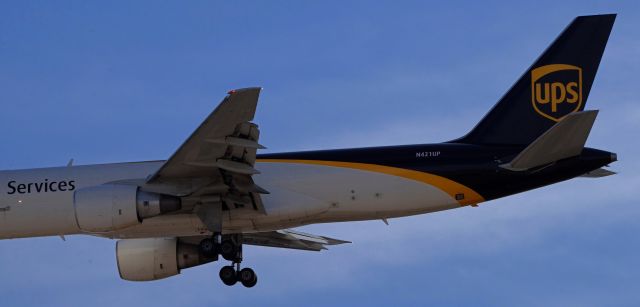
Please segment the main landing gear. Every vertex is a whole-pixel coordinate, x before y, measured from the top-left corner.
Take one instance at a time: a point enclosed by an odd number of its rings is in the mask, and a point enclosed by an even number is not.
[[[226,236],[222,236],[220,233],[216,233],[212,238],[207,238],[202,240],[199,245],[199,249],[203,256],[217,260],[220,254],[225,260],[232,261],[231,265],[222,267],[219,274],[220,278],[225,285],[231,286],[239,282],[247,288],[254,287],[257,283],[257,274],[250,268],[245,268],[241,269],[240,265],[242,261],[242,237],[238,234]]]

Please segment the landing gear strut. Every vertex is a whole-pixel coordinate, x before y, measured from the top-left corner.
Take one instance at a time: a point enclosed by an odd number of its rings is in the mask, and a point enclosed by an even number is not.
[[[240,265],[242,261],[242,238],[240,234],[223,236],[216,232],[213,237],[204,239],[199,243],[199,249],[203,256],[217,260],[220,254],[225,259],[232,262],[231,265],[222,267],[219,273],[219,277],[225,285],[231,286],[239,282],[246,287],[250,288],[257,284],[257,274],[250,268],[245,268],[241,269]]]
[[[199,250],[202,256],[217,261],[220,254],[225,259],[232,262],[230,266],[224,266],[220,271],[219,275],[224,284],[231,286],[240,281],[246,287],[252,287],[256,285],[257,281],[257,276],[253,270],[249,268],[240,269],[240,264],[242,261],[242,234],[222,235],[222,203],[213,201],[212,202],[204,203],[196,210],[196,214],[209,230],[213,232],[213,237],[202,239],[199,245]]]
[[[255,286],[257,283],[257,274],[250,268],[245,268],[241,269],[240,265],[242,261],[242,239],[241,235],[234,235],[223,238],[223,239],[220,245],[220,253],[223,257],[225,259],[232,262],[230,266],[224,266],[220,271],[220,277],[224,284],[231,286],[239,282],[244,286],[248,288]]]

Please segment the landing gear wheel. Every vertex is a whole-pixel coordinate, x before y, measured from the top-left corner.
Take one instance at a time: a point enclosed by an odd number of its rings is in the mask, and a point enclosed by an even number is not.
[[[245,268],[238,272],[237,278],[245,287],[250,288],[256,285],[257,283],[257,276],[253,270],[249,268]]]
[[[235,261],[237,257],[238,248],[236,244],[231,240],[224,240],[220,245],[220,253],[223,257],[226,260],[231,261]]]
[[[210,238],[206,238],[206,239],[201,240],[199,244],[199,250],[204,256],[209,258],[213,258],[217,256],[217,250],[216,245],[214,240]]]
[[[219,275],[223,283],[228,286],[232,286],[236,284],[238,280],[238,276],[236,272],[236,269],[232,266],[225,266],[220,269]]]

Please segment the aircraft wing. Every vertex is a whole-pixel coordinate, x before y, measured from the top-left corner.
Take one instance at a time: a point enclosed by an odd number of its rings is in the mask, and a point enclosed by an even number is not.
[[[326,246],[350,243],[352,242],[314,235],[287,229],[288,230],[279,230],[275,231],[246,234],[243,237],[243,243],[251,245],[273,247],[314,251],[327,250]]]
[[[264,214],[260,194],[267,194],[267,191],[257,186],[251,176],[260,172],[254,169],[257,148],[265,148],[258,144],[259,134],[258,126],[251,122],[254,117],[261,88],[254,87],[230,91],[226,97],[170,158],[146,181],[146,186],[174,189],[173,195],[189,198],[191,205],[187,207],[197,214],[211,231],[220,229],[220,218],[222,209],[249,208]]]
[[[255,160],[256,149],[263,147],[257,143],[259,132],[257,125],[252,123],[256,109],[260,88],[247,88],[230,91],[218,106],[153,176],[148,179],[148,183],[164,182],[179,178],[186,178],[209,177],[216,169],[220,169],[240,174],[250,175],[258,172],[253,167]]]

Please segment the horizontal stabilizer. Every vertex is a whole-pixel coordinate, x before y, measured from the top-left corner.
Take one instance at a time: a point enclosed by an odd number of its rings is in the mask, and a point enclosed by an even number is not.
[[[572,113],[566,116],[535,140],[514,158],[511,162],[501,165],[503,168],[515,171],[522,171],[545,165],[560,160],[580,155],[583,149],[598,112],[596,109],[591,111],[587,111]]]
[[[615,172],[607,170],[603,168],[599,168],[599,169],[594,170],[584,174],[579,177],[590,178],[599,178],[613,175],[617,174]]]

